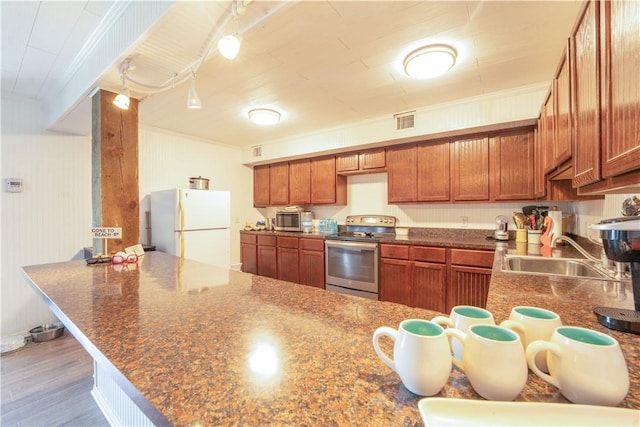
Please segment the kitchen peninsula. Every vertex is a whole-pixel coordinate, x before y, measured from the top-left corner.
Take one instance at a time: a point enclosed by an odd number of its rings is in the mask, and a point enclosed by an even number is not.
[[[83,260],[24,267],[27,280],[95,360],[97,382],[93,392],[100,405],[121,403],[123,393],[140,414],[132,414],[132,407],[111,407],[110,422],[126,424],[185,425],[366,425],[422,425],[417,405],[420,398],[404,388],[397,376],[377,358],[371,343],[373,331],[384,324],[396,328],[401,320],[409,318],[432,318],[436,312],[327,292],[320,289],[213,267],[158,252],[148,252],[136,264],[115,266],[102,264],[87,266]],[[497,249],[488,305],[498,321],[506,319],[512,306],[521,304],[538,305],[557,311],[566,323],[602,330],[619,340],[629,367],[632,388],[621,406],[640,409],[640,337],[607,330],[599,325],[590,311],[593,304],[608,303],[628,308],[630,303],[609,292],[601,282],[557,280],[501,273],[502,251]],[[556,389],[531,375],[518,401],[567,402]],[[439,397],[481,399],[470,386],[464,374],[455,368]]]

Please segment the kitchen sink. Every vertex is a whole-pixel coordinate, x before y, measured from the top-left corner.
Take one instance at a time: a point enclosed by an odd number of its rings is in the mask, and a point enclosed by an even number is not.
[[[530,256],[514,255],[506,255],[502,271],[508,272],[526,274],[561,276],[579,278],[588,278],[604,280],[619,280],[600,270],[586,260],[570,258],[550,258]]]

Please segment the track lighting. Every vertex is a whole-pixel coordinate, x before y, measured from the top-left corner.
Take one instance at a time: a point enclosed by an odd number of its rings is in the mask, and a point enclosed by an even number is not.
[[[219,40],[217,45],[219,51],[225,58],[230,59],[235,59],[239,52],[241,43],[239,38],[235,35],[226,35]]]
[[[187,108],[192,109],[200,109],[202,106],[198,95],[196,91],[195,82],[196,76],[194,71],[192,69],[192,73],[191,85],[189,91],[188,90]]]
[[[117,107],[124,110],[128,110],[130,102],[130,91],[125,87],[123,87],[123,88],[115,98],[112,103]]]
[[[117,107],[124,110],[128,110],[130,103],[130,92],[128,88],[126,88],[125,81],[126,73],[129,69],[129,64],[126,60],[121,63],[120,69],[122,84],[122,88],[117,96],[113,99],[113,104]]]

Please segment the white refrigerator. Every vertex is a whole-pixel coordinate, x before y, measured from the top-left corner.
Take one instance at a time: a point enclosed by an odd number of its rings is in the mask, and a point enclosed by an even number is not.
[[[184,258],[193,260],[229,269],[230,265],[230,192],[189,189],[170,189],[150,193],[150,209],[152,242],[158,250]]]

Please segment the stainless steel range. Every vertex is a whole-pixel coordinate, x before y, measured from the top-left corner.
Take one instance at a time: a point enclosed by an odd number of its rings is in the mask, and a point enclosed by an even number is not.
[[[395,237],[396,218],[391,216],[375,215],[356,215],[346,217],[345,231],[328,237],[325,241],[325,258],[326,290],[353,295],[376,300],[379,298],[379,281],[378,256],[379,240],[385,237]]]

